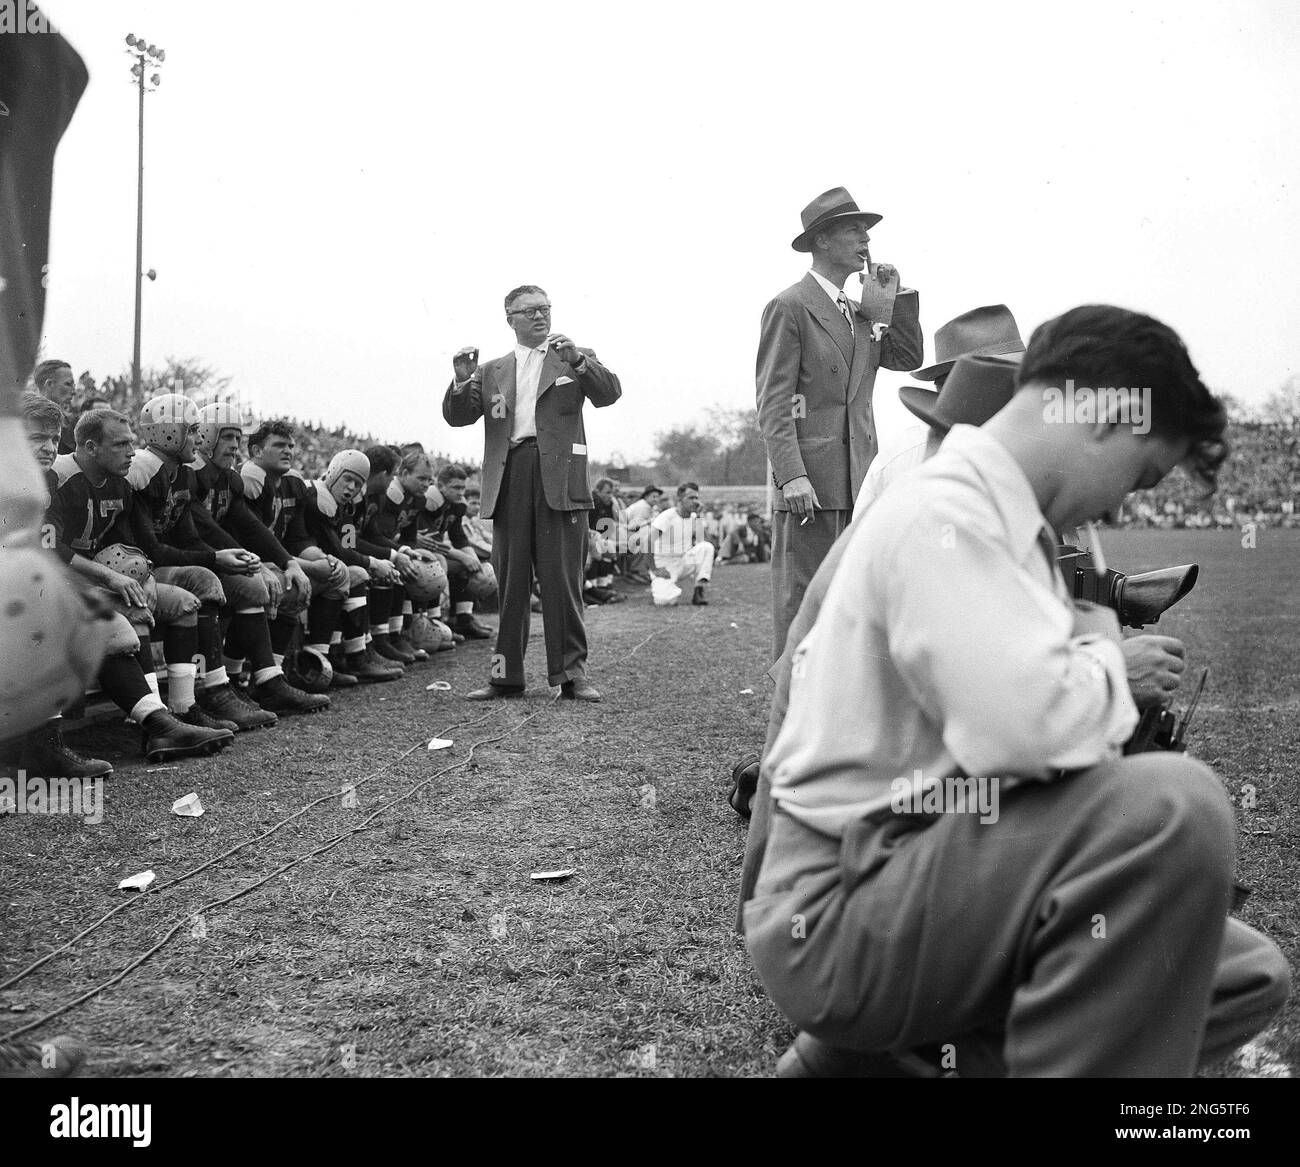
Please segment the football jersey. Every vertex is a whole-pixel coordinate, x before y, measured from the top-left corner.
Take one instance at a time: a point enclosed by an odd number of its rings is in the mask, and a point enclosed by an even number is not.
[[[295,471],[280,475],[272,474],[250,461],[244,463],[240,472],[245,499],[255,515],[290,553],[296,556],[309,542],[304,525],[303,505],[309,484]]]
[[[326,554],[333,555],[349,565],[369,568],[370,557],[387,560],[390,556],[390,548],[372,543],[364,537],[360,529],[364,515],[364,501],[359,498],[346,506],[338,502],[322,480],[312,484],[304,501],[304,517],[306,529],[311,542]]]
[[[242,476],[233,469],[218,467],[199,454],[194,464],[198,488],[198,501],[233,545],[251,552],[283,569],[287,567],[290,557],[283,545],[247,504]]]
[[[365,538],[393,549],[403,545],[414,546],[417,532],[416,520],[426,507],[426,498],[422,495],[408,496],[397,478],[393,478],[385,490],[368,492],[365,497],[365,517],[362,530]]]
[[[50,546],[67,562],[76,554],[91,558],[106,547],[119,543],[135,545],[138,540],[130,524],[134,492],[127,479],[108,474],[102,486],[95,486],[70,453],[58,456],[46,476],[51,498],[46,513],[46,528],[42,532],[42,541],[51,540]]]
[[[159,566],[200,566],[212,569],[215,565],[215,550],[202,540],[195,526],[191,510],[198,490],[195,472],[190,465],[177,464],[173,475],[168,465],[153,449],[138,450],[132,461],[126,480],[134,490],[134,527],[141,550]]]

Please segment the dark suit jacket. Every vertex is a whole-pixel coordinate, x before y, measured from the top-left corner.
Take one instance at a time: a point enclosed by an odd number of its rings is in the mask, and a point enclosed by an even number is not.
[[[540,373],[535,418],[542,479],[547,505],[556,510],[575,510],[591,508],[586,439],[582,415],[584,399],[589,399],[596,408],[610,405],[622,395],[619,379],[599,363],[591,349],[579,349],[587,358],[584,372],[580,374],[548,348]],[[513,426],[516,388],[516,362],[514,352],[481,365],[469,382],[459,388],[453,383],[444,395],[443,416],[451,426],[468,426],[483,417],[485,428],[485,449],[482,472],[482,516],[494,517]]]
[[[871,403],[877,369],[911,370],[920,366],[924,353],[917,292],[909,289],[898,292],[892,322],[879,344],[871,340],[870,326],[849,297],[857,317],[856,339],[833,302],[810,273],[769,302],[763,313],[756,374],[758,417],[778,490],[776,510],[789,509],[778,489],[794,478],[807,474],[816,492],[820,509],[851,511],[868,467],[879,449]]]

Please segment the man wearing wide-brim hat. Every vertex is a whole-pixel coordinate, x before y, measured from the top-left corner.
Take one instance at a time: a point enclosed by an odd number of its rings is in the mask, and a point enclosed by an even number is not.
[[[812,630],[793,648],[788,709],[763,766],[771,782],[770,836],[754,893],[743,907],[747,948],[766,990],[801,1034],[777,1068],[783,1076],[852,1076],[925,1069],[915,1050],[962,1075],[1183,1077],[1222,1058],[1263,1028],[1288,995],[1289,969],[1275,943],[1227,915],[1232,896],[1235,821],[1219,776],[1177,752],[1124,756],[1122,746],[1139,718],[1118,622],[1110,609],[1074,603],[1057,567],[1052,532],[1095,520],[1181,464],[1211,489],[1226,454],[1226,412],[1201,381],[1180,338],[1157,320],[1106,305],[1084,305],[1038,328],[1015,375],[1012,398],[980,427],[972,426],[951,393],[975,358],[959,359],[940,395],[908,402],[932,426],[952,428],[937,456],[896,484],[854,524]],[[1151,378],[1153,424],[1142,433],[1118,416],[1059,421],[1043,404],[1055,379],[1097,385],[1115,369],[1128,385]],[[921,807],[905,793],[923,787],[940,797]],[[978,806],[966,796],[977,786],[989,797]]]
[[[978,307],[963,313],[942,325],[935,333],[936,362],[917,370],[912,374],[917,380],[935,382],[941,386],[943,378],[960,356],[1013,356],[1024,353],[1025,346],[1013,315],[1005,303]]]
[[[874,463],[860,492],[850,532],[874,500],[905,472],[934,455],[953,424],[982,425],[1012,399],[1021,353],[1003,357],[959,358],[941,393],[913,385],[900,388],[900,400],[925,424],[920,433],[882,467]],[[784,721],[788,704],[793,650],[815,624],[828,588],[848,544],[849,534],[847,530],[827,555],[806,591],[799,611],[791,625],[787,648],[769,672],[775,684],[764,751],[765,757]],[[738,910],[751,898],[765,851],[770,818],[770,782],[764,772],[753,794],[752,813],[742,871]]]
[[[807,586],[834,542],[849,524],[855,498],[878,447],[871,402],[877,368],[908,370],[920,364],[924,351],[916,291],[901,288],[897,268],[871,262],[868,232],[882,217],[862,210],[844,188],[833,188],[814,199],[801,213],[802,230],[791,243],[794,250],[812,255],[811,271],[768,303],[763,313],[756,371],[757,409],[777,494],[773,526],[772,567],[775,659],[785,650],[787,633]],[[854,303],[843,287],[853,273],[862,273],[863,287]]]

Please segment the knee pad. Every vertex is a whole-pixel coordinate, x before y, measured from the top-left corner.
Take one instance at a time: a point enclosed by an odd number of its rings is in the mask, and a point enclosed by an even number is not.
[[[183,588],[162,582],[156,584],[156,596],[155,617],[159,624],[169,624],[194,617],[201,605],[199,597]]]
[[[266,608],[270,601],[269,593],[264,579],[259,575],[249,576],[234,575],[223,578],[222,585],[226,599],[226,605],[237,611],[249,608]]]
[[[109,629],[105,652],[105,656],[127,655],[137,653],[140,647],[139,635],[125,615],[115,614],[109,624]]]

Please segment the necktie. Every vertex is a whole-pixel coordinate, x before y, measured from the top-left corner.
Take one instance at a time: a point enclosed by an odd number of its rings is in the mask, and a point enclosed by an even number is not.
[[[852,312],[845,293],[841,290],[837,298],[837,304],[841,313],[844,317],[850,328],[851,334],[855,334],[855,330]]]

